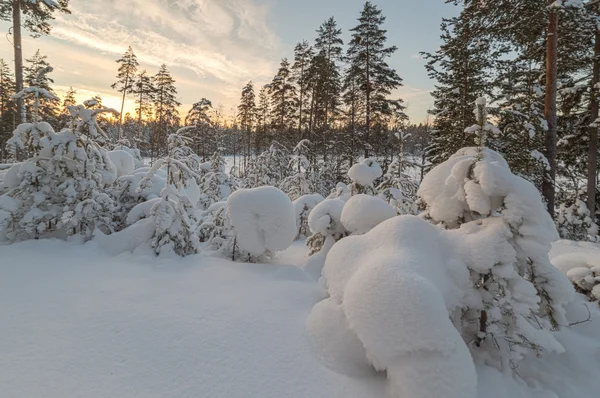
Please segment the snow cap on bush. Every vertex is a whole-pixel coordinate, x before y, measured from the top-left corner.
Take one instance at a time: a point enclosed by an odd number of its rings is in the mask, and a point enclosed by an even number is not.
[[[284,250],[292,244],[297,234],[294,207],[287,195],[275,187],[266,186],[257,188],[239,190],[231,194],[227,200],[227,206],[232,225],[236,231],[236,243],[242,249],[253,255],[260,255],[266,252],[272,252]]]
[[[341,221],[344,226],[350,233],[357,234],[364,234],[382,222],[397,215],[396,211],[386,202],[379,198],[364,194],[358,194],[349,199],[343,209],[341,216]]]
[[[359,163],[355,164],[349,169],[348,174],[352,181],[361,185],[362,186],[371,186],[377,178],[382,177],[382,170],[379,164],[375,160],[371,158],[367,158]]]

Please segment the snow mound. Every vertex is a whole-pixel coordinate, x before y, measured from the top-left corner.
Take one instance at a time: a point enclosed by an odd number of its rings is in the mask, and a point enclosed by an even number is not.
[[[580,292],[586,295],[592,300],[600,300],[600,252],[594,253],[575,252],[571,253],[563,254],[554,258],[552,262],[555,266],[566,274],[568,278],[576,287]]]
[[[237,233],[236,235],[237,245],[244,250],[253,255],[259,255],[268,252],[284,250],[292,244],[297,234],[294,207],[287,195],[277,188],[267,186],[251,189],[239,190],[230,195],[227,201],[227,206],[231,223]]]
[[[468,398],[475,397],[477,381],[474,364],[466,345],[450,320],[450,313],[459,305],[470,279],[466,267],[460,267],[449,241],[442,236],[443,231],[421,219],[411,216],[400,216],[385,221],[364,235],[351,236],[341,240],[333,246],[326,258],[323,274],[330,295],[328,304],[319,304],[309,319],[309,328],[317,340],[327,333],[322,327],[339,327],[339,334],[351,346],[342,348],[356,354],[363,345],[367,361],[377,370],[387,372],[395,397],[410,398]],[[345,322],[338,322],[334,325],[323,322],[322,308],[341,306]],[[357,340],[347,336],[346,326],[356,335]]]
[[[369,186],[373,184],[376,179],[382,176],[382,170],[379,164],[375,160],[368,158],[361,162],[353,165],[348,171],[348,175],[352,181],[359,184],[363,186]]]
[[[117,178],[121,177],[125,175],[130,174],[135,170],[135,159],[131,154],[124,150],[115,150],[111,151],[108,151],[107,154],[108,157],[115,167],[116,169]]]
[[[418,195],[427,203],[429,216],[436,221],[451,225],[457,222],[470,205],[472,210],[484,215],[489,214],[491,209],[495,209],[502,205],[501,198],[486,198],[475,184],[469,183],[465,185],[464,176],[468,174],[474,163],[473,159],[477,156],[477,148],[470,147],[461,149],[444,162],[437,166],[427,173],[420,185]],[[483,159],[507,170],[509,174],[508,165],[501,155],[494,151],[486,148],[483,151]],[[495,180],[490,188],[504,182]]]
[[[315,206],[309,215],[308,220],[308,224],[310,229],[313,234],[320,233],[327,235],[336,235],[345,231],[344,227],[341,221],[341,217],[344,206],[346,202],[340,199],[329,199],[323,201]]]
[[[382,222],[397,215],[396,211],[387,203],[383,200],[379,198],[364,194],[358,194],[349,199],[343,209],[341,216],[341,221],[344,226],[350,233],[357,234],[363,234],[369,231]]]

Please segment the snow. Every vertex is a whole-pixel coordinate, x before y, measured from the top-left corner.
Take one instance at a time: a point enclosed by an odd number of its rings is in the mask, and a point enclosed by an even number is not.
[[[382,176],[382,170],[378,163],[371,158],[367,158],[361,162],[355,164],[349,169],[348,174],[352,181],[357,183],[363,186],[368,186],[372,185],[374,181],[378,178]]]
[[[321,233],[329,235],[333,235],[344,232],[344,228],[341,222],[341,217],[345,202],[340,199],[328,199],[323,201],[315,206],[309,215],[308,222],[312,234]]]
[[[10,262],[0,261],[0,323],[3,332],[0,341],[0,384],[7,397],[165,398],[170,397],[259,398],[380,398],[386,395],[378,376],[362,379],[354,379],[326,369],[311,350],[305,324],[306,315],[322,293],[313,281],[286,278],[290,267],[284,265],[238,264],[199,255],[175,260],[128,254],[111,258],[91,244],[83,246],[46,240],[0,247],[1,258],[11,258]]]
[[[232,225],[237,233],[237,244],[244,250],[253,255],[260,255],[267,251],[272,252],[284,250],[290,246],[297,234],[296,225],[296,218],[293,204],[285,193],[276,188],[266,186],[257,188],[239,190],[231,194],[227,200],[227,206]]]
[[[395,209],[383,200],[379,198],[364,194],[358,194],[349,199],[343,209],[341,216],[341,221],[346,230],[354,234],[364,234],[382,222],[397,215]]]
[[[475,397],[476,385],[475,368],[467,347],[450,320],[449,312],[453,310],[462,295],[460,287],[466,285],[468,278],[467,270],[454,269],[452,259],[439,236],[442,230],[414,216],[399,216],[386,221],[364,235],[346,237],[333,246],[327,257],[323,273],[330,296],[327,306],[342,305],[344,322],[338,322],[343,331],[348,326],[355,334],[365,350],[366,360],[378,370],[387,371],[395,397],[433,397],[462,398]],[[353,352],[359,348],[352,346],[348,349]],[[313,329],[319,331],[319,325],[313,325]]]
[[[0,323],[2,331],[0,342],[0,384],[8,396],[58,398],[83,396],[87,398],[134,397],[297,398],[389,398],[386,378],[372,369],[354,332],[344,326],[343,307],[324,299],[325,293],[313,279],[303,279],[291,264],[303,257],[302,242],[297,242],[274,264],[243,264],[197,255],[175,259],[156,257],[149,251],[115,256],[106,253],[98,236],[85,245],[51,240],[30,241],[0,247],[0,267]],[[489,366],[477,364],[477,398],[541,398],[562,397],[595,398],[600,387],[600,340],[600,311],[596,305],[590,305],[591,320],[562,330],[556,334],[567,352],[524,360],[518,368],[520,378],[504,374]],[[559,240],[553,247],[552,257],[571,252],[600,253],[600,246]],[[410,376],[418,379],[433,372],[411,354],[407,363],[409,369],[397,369],[397,373],[415,371]],[[588,318],[588,311],[582,301],[575,301],[568,309],[569,322],[579,322]],[[415,240],[420,249],[431,252],[431,243]],[[437,374],[423,382],[423,388],[435,383]],[[374,248],[369,256],[386,257]],[[109,247],[120,242],[117,234],[114,238]],[[366,239],[364,235],[344,239]],[[399,216],[383,223],[395,223]],[[461,371],[455,361],[453,371]]]
[[[121,177],[125,175],[133,173],[135,166],[135,159],[131,154],[124,150],[115,150],[111,151],[107,151],[107,155],[116,169],[117,178]]]

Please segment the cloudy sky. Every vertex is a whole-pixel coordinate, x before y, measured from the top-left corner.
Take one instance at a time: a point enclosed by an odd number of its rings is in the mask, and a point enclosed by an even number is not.
[[[142,67],[154,74],[162,63],[166,63],[176,80],[183,112],[194,102],[205,97],[222,106],[227,115],[237,103],[242,87],[251,79],[257,86],[271,81],[282,57],[293,57],[293,45],[304,39],[313,41],[318,25],[333,15],[344,32],[344,42],[349,41],[348,29],[354,26],[364,1],[360,0],[70,0],[72,15],[58,15],[51,36],[38,39],[26,37],[24,41],[24,57],[29,57],[39,48],[48,58],[55,70],[52,75],[58,93],[63,94],[70,85],[78,91],[80,101],[98,93],[109,106],[120,107],[120,100],[111,88],[117,68],[115,61],[130,44],[133,48]],[[434,83],[428,79],[418,52],[435,50],[439,45],[439,23],[442,17],[454,14],[454,9],[442,0],[374,0],[387,17],[388,43],[399,48],[390,63],[404,80],[404,86],[398,93],[409,105],[409,114],[415,123],[423,120],[432,102],[429,93]],[[12,64],[12,51],[6,37],[1,37],[0,56]],[[8,32],[9,24],[0,21],[0,30]],[[126,110],[135,108],[132,99],[126,106]]]

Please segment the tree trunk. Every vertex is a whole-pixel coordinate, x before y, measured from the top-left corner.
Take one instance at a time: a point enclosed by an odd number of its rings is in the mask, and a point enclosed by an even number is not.
[[[587,194],[587,205],[592,219],[595,219],[596,201],[596,190],[597,168],[598,156],[597,158],[598,144],[598,129],[597,122],[599,111],[599,106],[597,92],[598,88],[597,86],[600,81],[600,31],[597,27],[595,37],[592,86],[591,89],[592,93],[591,100],[591,116],[593,127],[590,127],[590,134],[588,155]]]
[[[366,131],[365,140],[364,144],[365,158],[369,158],[369,154],[368,147],[369,143],[370,127],[371,117],[370,88],[371,90],[370,83],[370,70],[369,49],[367,44],[366,51],[367,56],[366,63],[366,123],[366,127],[365,125]]]
[[[550,170],[546,170],[542,186],[542,191],[547,203],[547,210],[554,219],[555,195],[556,159],[557,131],[557,110],[556,106],[557,88],[557,64],[558,14],[552,9],[549,14],[546,49],[546,82],[545,105],[545,117],[548,124],[548,128],[545,138],[546,156],[550,166]],[[553,4],[553,0],[549,0],[549,4]]]
[[[21,24],[21,14],[20,1],[16,0],[12,4],[12,20],[13,24],[14,50],[15,77],[16,91],[17,93],[23,90],[23,68],[22,47]],[[20,123],[26,123],[26,114],[23,99],[19,98],[17,101],[17,107],[20,118]]]
[[[119,118],[119,124],[117,132],[117,142],[121,137],[121,133],[123,121],[123,115],[125,96],[126,98],[127,87],[129,83],[129,76],[126,76],[125,85],[123,88],[122,102],[121,107]]]

